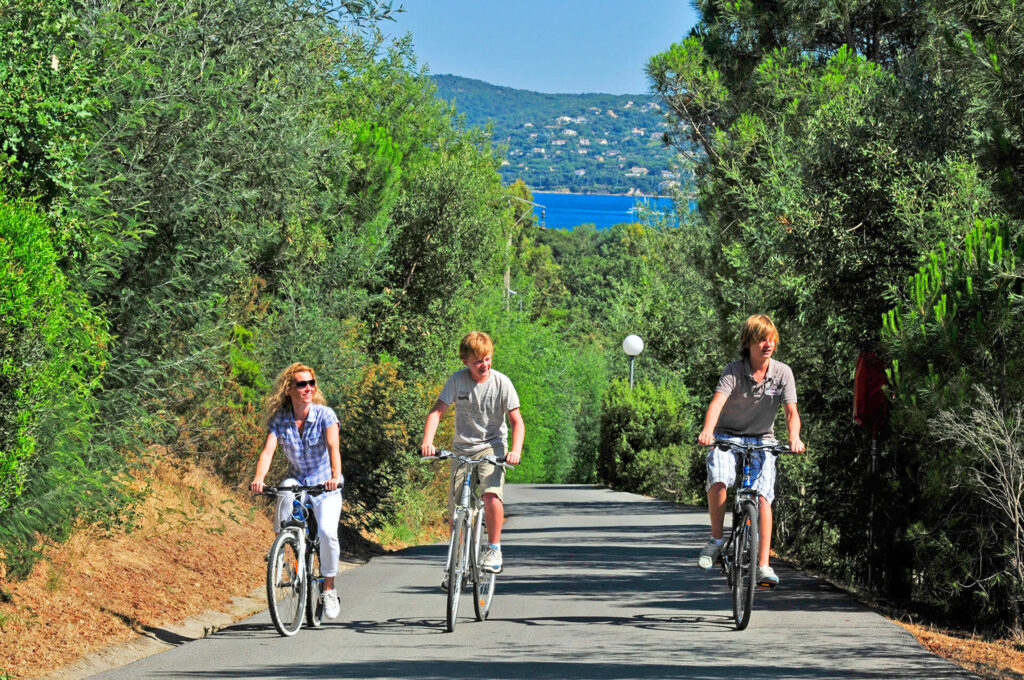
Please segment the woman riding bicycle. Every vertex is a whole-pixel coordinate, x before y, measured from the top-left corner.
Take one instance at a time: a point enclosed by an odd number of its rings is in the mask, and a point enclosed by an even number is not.
[[[779,343],[779,333],[767,315],[753,315],[746,320],[740,335],[740,351],[742,358],[727,365],[723,371],[705,417],[703,428],[698,437],[698,443],[709,446],[706,487],[711,525],[711,537],[700,553],[698,566],[708,571],[712,568],[725,542],[723,532],[727,490],[736,480],[736,459],[734,453],[714,446],[716,438],[743,445],[758,445],[774,443],[774,421],[780,405],[784,407],[791,450],[799,454],[806,449],[800,438],[801,423],[797,408],[797,397],[793,373],[789,366],[771,358]],[[753,485],[760,496],[760,515],[759,532],[763,539],[760,543],[757,582],[774,588],[780,580],[769,564],[772,523],[771,504],[774,498],[775,468],[774,456],[762,453],[760,474]]]
[[[324,579],[324,616],[332,620],[340,614],[340,602],[334,586],[340,555],[338,529],[342,507],[341,487],[343,483],[340,456],[339,421],[334,411],[325,405],[326,401],[317,385],[313,369],[300,363],[293,363],[279,375],[267,400],[265,412],[267,435],[250,488],[255,493],[261,492],[276,449],[279,443],[287,458],[289,465],[289,477],[279,486],[310,485],[323,484],[326,491],[311,500],[319,531],[321,568]],[[294,494],[279,494],[274,523],[274,532],[280,532],[282,522],[291,518]]]

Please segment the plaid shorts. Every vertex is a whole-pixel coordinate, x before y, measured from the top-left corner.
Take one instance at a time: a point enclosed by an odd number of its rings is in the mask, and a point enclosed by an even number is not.
[[[707,460],[707,476],[706,491],[710,490],[713,484],[721,482],[728,488],[736,484],[736,455],[731,451],[727,451],[713,445],[709,449]],[[774,455],[760,453],[762,459],[760,473],[753,482],[753,488],[770,503],[774,501],[776,472]],[[757,437],[737,437],[716,433],[716,437],[734,444],[749,445],[762,445],[776,442]]]

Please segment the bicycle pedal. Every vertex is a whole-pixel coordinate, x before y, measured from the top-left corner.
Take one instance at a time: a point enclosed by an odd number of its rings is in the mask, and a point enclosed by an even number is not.
[[[768,581],[762,581],[757,584],[759,588],[763,589],[772,590],[779,584]]]

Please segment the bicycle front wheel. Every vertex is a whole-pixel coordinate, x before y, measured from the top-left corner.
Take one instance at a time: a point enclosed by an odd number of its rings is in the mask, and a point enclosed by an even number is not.
[[[495,589],[496,579],[496,574],[491,572],[485,572],[479,569],[479,554],[473,567],[476,576],[474,582],[474,603],[477,620],[484,621],[488,617]]]
[[[469,546],[469,527],[465,516],[460,516],[453,526],[450,542],[450,554],[448,568],[447,621],[447,632],[452,632],[455,627],[462,588],[467,569]]]
[[[306,614],[306,622],[309,627],[316,628],[321,626],[324,606],[323,602],[324,578],[321,572],[319,549],[318,545],[307,544],[306,572],[308,585],[307,591]]]
[[[737,630],[745,630],[750,619],[757,582],[757,574],[759,539],[758,530],[759,515],[756,501],[744,503],[741,510],[736,516],[734,530],[735,534],[734,545],[732,584],[734,622]]]
[[[269,611],[273,623],[278,632],[285,637],[295,635],[301,626],[306,600],[307,581],[303,577],[298,537],[291,531],[285,531],[278,535],[272,545],[268,560],[267,575],[267,591]]]
[[[493,597],[496,579],[496,573],[484,572],[481,568],[482,559],[481,548],[483,525],[483,509],[478,509],[473,521],[473,531],[470,554],[470,570],[472,574],[475,612],[478,621],[483,621],[487,619]]]

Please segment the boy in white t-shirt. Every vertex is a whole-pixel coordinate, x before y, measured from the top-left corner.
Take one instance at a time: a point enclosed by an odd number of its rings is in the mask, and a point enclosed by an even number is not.
[[[487,333],[471,332],[460,341],[460,358],[465,366],[449,378],[427,417],[421,447],[422,456],[435,456],[437,451],[433,442],[441,417],[451,405],[455,405],[455,422],[453,448],[457,454],[478,458],[493,454],[513,465],[519,464],[525,432],[518,396],[510,379],[492,368],[493,344]],[[483,501],[489,544],[481,565],[482,569],[496,573],[502,570],[500,535],[504,519],[503,500],[504,469],[486,462],[474,467],[478,488]],[[453,511],[454,494],[464,483],[465,465],[461,469],[453,460],[448,511]],[[512,425],[512,445],[510,451],[507,442],[506,414]]]

